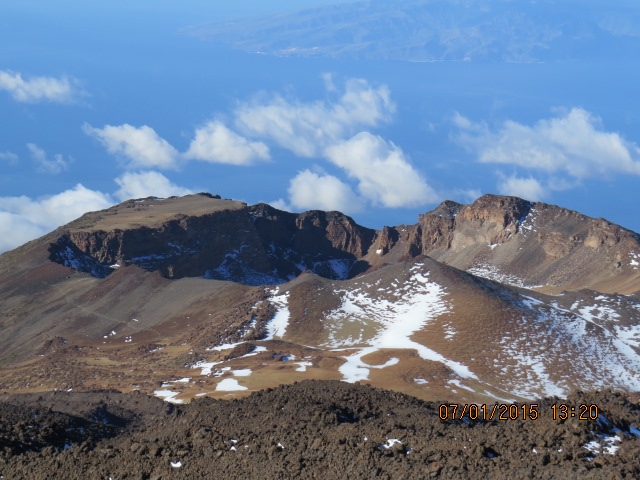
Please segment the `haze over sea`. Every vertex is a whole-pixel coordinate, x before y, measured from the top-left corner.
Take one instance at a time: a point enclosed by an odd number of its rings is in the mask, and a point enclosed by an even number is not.
[[[114,2],[98,5],[72,0],[54,2],[8,0],[0,8],[0,212],[0,231],[12,233],[0,241],[1,253],[83,214],[132,197],[178,195],[205,190],[252,204],[262,201],[296,211],[316,208],[342,210],[370,228],[411,222],[446,198],[466,203],[485,193],[507,194],[557,204],[640,231],[637,207],[640,202],[640,99],[639,95],[640,9],[633,2],[511,2],[507,1],[307,2]],[[314,10],[296,10],[325,4]]]

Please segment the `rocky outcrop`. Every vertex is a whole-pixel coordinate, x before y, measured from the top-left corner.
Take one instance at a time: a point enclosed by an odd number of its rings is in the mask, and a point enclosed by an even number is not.
[[[485,195],[468,206],[446,201],[435,209],[420,216],[418,224],[406,228],[397,245],[403,258],[427,255],[452,266],[500,281],[510,282],[520,286],[543,285],[553,290],[588,288],[597,288],[609,292],[633,292],[640,288],[640,270],[638,266],[640,255],[640,239],[637,234],[602,219],[594,219],[573,211],[538,202],[531,202],[515,197]]]
[[[256,271],[267,273],[271,271],[269,262],[260,254],[261,246],[255,235],[255,230],[245,210],[235,211],[224,210],[219,212],[198,216],[180,215],[156,228],[133,225],[127,229],[76,231],[69,232],[65,237],[79,252],[103,265],[110,266],[114,265],[121,266],[135,264],[150,271],[158,270],[167,278],[178,278],[188,276],[204,276],[209,268],[219,266],[229,254],[241,253]]]
[[[178,214],[158,225],[141,225],[133,223],[127,227],[108,230],[97,228],[69,229],[49,248],[51,260],[98,277],[104,277],[116,268],[133,264],[150,271],[159,271],[167,278],[203,276],[208,278],[237,281],[251,285],[280,283],[290,280],[306,269],[328,278],[348,278],[350,270],[368,250],[375,234],[373,230],[359,226],[349,217],[337,212],[312,211],[299,214],[284,212],[264,204],[254,206],[220,210],[198,215]]]
[[[249,209],[253,221],[263,247],[280,278],[292,278],[304,270],[309,270],[327,278],[340,279],[349,278],[362,269],[358,263],[367,252],[372,244],[375,234],[374,230],[359,226],[353,219],[338,212],[309,211],[299,214],[284,212],[265,204],[259,204]],[[357,270],[352,271],[355,265]]]
[[[472,204],[461,208],[454,221],[455,225],[455,230],[451,239],[450,247],[456,251],[477,244],[491,245],[503,243],[518,232],[520,223],[525,219],[532,206],[530,202],[514,197],[502,197],[491,195],[485,195]]]

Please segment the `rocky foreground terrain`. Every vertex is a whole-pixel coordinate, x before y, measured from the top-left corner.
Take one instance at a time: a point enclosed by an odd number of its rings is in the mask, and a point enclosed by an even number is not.
[[[265,479],[362,479],[487,478],[502,479],[525,478],[555,479],[560,478],[636,478],[640,477],[640,405],[612,392],[577,393],[564,400],[548,398],[539,402],[539,419],[498,421],[440,420],[438,403],[427,403],[399,393],[340,382],[307,381],[256,393],[239,400],[225,401],[201,398],[188,405],[172,405],[139,393],[127,394],[111,391],[87,393],[60,392],[2,397],[0,404],[0,475],[7,479],[126,479],[258,478]],[[551,406],[562,403],[570,405],[599,405],[598,420],[553,419]]]

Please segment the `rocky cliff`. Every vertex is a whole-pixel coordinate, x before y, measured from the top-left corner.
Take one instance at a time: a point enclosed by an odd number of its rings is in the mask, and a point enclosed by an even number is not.
[[[307,269],[327,278],[338,279],[348,278],[352,268],[368,249],[374,236],[374,231],[357,225],[352,219],[338,212],[313,211],[297,214],[281,211],[264,204],[249,207],[238,202],[231,202],[205,194],[188,197],[190,205],[198,204],[194,214],[182,200],[173,198],[164,200],[153,198],[129,201],[102,212],[88,214],[77,222],[79,228],[72,224],[50,247],[50,260],[99,277],[105,277],[115,269],[133,264],[150,271],[160,271],[166,278],[201,277],[236,281],[251,285],[283,283]]]
[[[346,279],[372,269],[425,255],[471,273],[519,286],[536,287],[552,292],[590,288],[606,292],[633,292],[640,289],[640,242],[638,234],[601,219],[594,219],[560,207],[513,197],[486,195],[467,206],[447,200],[430,212],[420,215],[416,224],[386,227],[377,231],[360,226],[351,218],[338,212],[310,211],[298,214],[282,211],[265,204],[252,206],[202,194],[180,198],[131,200],[107,210],[89,214],[68,226],[50,248],[50,260],[99,277],[105,277],[116,268],[134,264],[149,271],[158,271],[167,278],[200,277],[234,281],[252,285],[283,283],[308,270],[329,279]]]

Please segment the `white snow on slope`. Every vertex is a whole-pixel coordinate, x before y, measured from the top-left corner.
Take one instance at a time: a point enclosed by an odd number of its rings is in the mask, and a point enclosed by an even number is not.
[[[621,341],[631,346],[636,348],[640,348],[640,325],[634,325],[629,327],[619,326],[614,326],[616,334]]]
[[[599,435],[600,440],[592,440],[583,446],[595,455],[601,452],[606,455],[612,455],[616,454],[619,447],[618,443],[622,442],[622,438],[618,435]]]
[[[158,397],[163,398],[164,401],[176,404],[181,404],[185,402],[181,399],[174,398],[181,393],[180,392],[176,392],[169,390],[154,390],[154,396]]]
[[[284,335],[288,326],[290,315],[288,306],[289,292],[284,293],[284,294],[272,297],[270,301],[277,306],[277,312],[267,325],[267,335],[263,340],[273,340],[275,337],[282,338]],[[277,293],[277,289],[273,289],[272,294]]]
[[[594,298],[594,304],[585,304],[585,301],[576,301],[569,309],[578,314],[587,321],[605,328],[607,335],[615,337],[621,342],[631,347],[640,348],[640,313],[639,305],[629,304],[628,299],[623,296],[617,295],[600,295]],[[631,309],[631,312],[622,313],[625,306]],[[621,348],[626,351],[627,347],[620,345]]]
[[[477,276],[491,280],[508,285],[516,286],[522,288],[533,289],[538,288],[542,285],[530,285],[526,284],[525,280],[515,275],[502,273],[497,266],[488,264],[479,264],[467,269],[467,272]]]
[[[519,220],[519,229],[522,235],[525,236],[529,233],[537,231],[535,227],[538,212],[535,208],[531,208],[526,216],[520,219]]]
[[[200,376],[207,376],[211,375],[213,367],[223,362],[220,361],[216,362],[210,362],[200,361],[202,362],[198,362],[191,367],[194,368],[200,368],[201,370]]]
[[[300,372],[304,372],[308,369],[306,368],[309,367],[313,365],[312,362],[304,361],[302,362],[294,362],[298,365],[299,365],[295,370],[295,371]]]
[[[364,288],[338,291],[343,299],[341,306],[328,314],[325,318],[325,328],[330,328],[329,339],[327,346],[337,350],[352,347],[362,347],[352,355],[345,357],[346,362],[339,369],[345,381],[350,382],[368,379],[370,368],[383,368],[397,364],[399,359],[392,358],[383,365],[371,365],[361,360],[364,356],[382,349],[414,349],[424,359],[442,362],[460,376],[466,378],[477,378],[465,365],[449,359],[410,338],[417,331],[423,328],[428,322],[449,311],[450,306],[444,299],[446,293],[439,284],[429,281],[428,272],[421,274],[424,263],[415,263],[410,269],[411,277],[401,286],[394,281],[395,290],[387,292],[393,299],[374,297]],[[357,338],[341,336],[346,323],[368,325],[375,324],[374,336],[366,339],[364,332]]]
[[[232,378],[226,378],[217,384],[216,389],[218,391],[241,391],[249,389],[243,386],[238,383],[238,381]]]
[[[516,395],[526,398],[534,398],[540,394],[564,396],[573,388],[596,389],[611,387],[626,390],[640,390],[640,356],[631,346],[638,332],[636,327],[610,327],[611,322],[620,321],[620,315],[612,305],[604,305],[603,301],[608,297],[595,297],[600,303],[584,307],[581,302],[574,303],[569,310],[559,307],[557,303],[546,304],[532,297],[519,295],[516,302],[523,310],[522,317],[512,332],[503,332],[500,351],[493,365],[502,373],[504,388]]]

